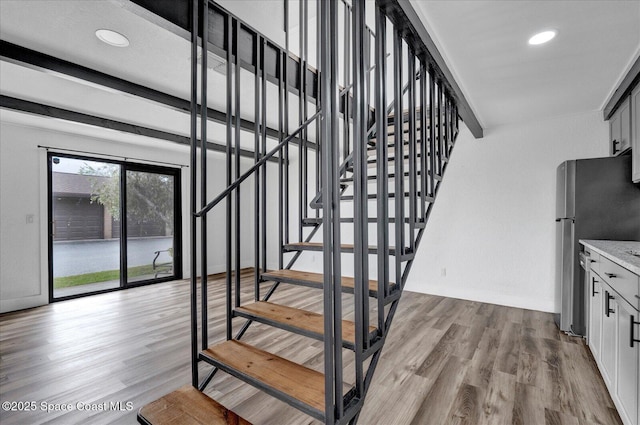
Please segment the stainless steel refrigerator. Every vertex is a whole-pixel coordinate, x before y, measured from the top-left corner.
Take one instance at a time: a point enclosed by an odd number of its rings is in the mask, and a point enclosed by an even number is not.
[[[557,170],[556,231],[556,274],[561,296],[561,313],[555,317],[560,330],[577,335],[586,335],[585,311],[586,301],[584,282],[584,270],[580,267],[578,255],[580,250],[579,239],[631,240],[640,241],[640,185],[631,183],[631,155],[626,156],[564,161]]]

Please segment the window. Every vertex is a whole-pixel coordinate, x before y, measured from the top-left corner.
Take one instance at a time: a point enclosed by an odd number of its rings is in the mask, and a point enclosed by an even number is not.
[[[178,169],[50,153],[48,157],[49,175],[49,254],[50,297],[52,301],[181,278],[180,187],[180,170]]]

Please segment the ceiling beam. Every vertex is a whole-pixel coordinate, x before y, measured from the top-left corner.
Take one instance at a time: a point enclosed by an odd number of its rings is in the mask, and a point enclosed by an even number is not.
[[[192,142],[190,137],[132,124],[82,113],[13,97],[4,95],[0,95],[0,107],[17,111],[74,122],[147,137],[169,141],[180,144],[189,146]],[[211,142],[207,142],[207,149],[218,152],[226,153],[226,145]],[[254,152],[240,148],[240,156],[254,159]],[[278,162],[278,157],[272,157],[268,161]],[[235,148],[232,148],[232,153],[235,154]]]
[[[443,58],[437,48],[420,18],[409,0],[379,0],[388,16],[394,24],[413,45],[419,48],[417,52],[424,54],[431,65],[447,87],[452,97],[456,100],[460,117],[465,123],[475,138],[483,138],[483,129]]]
[[[616,90],[613,94],[611,98],[607,103],[603,111],[604,121],[609,120],[618,107],[630,93],[636,85],[640,84],[640,56],[639,56]]]
[[[0,59],[41,71],[46,70],[76,79],[80,83],[90,83],[109,88],[163,105],[185,113],[190,113],[190,101],[135,83],[58,58],[5,41],[0,39]],[[225,125],[226,121],[226,113],[212,108],[207,108],[207,120]],[[255,132],[255,123],[245,119],[240,119],[240,128],[250,132]],[[280,136],[278,130],[268,127],[266,128],[267,137],[278,140]],[[309,143],[310,148],[315,149],[315,143]],[[202,107],[198,105],[198,112]],[[231,119],[235,121],[235,115]]]

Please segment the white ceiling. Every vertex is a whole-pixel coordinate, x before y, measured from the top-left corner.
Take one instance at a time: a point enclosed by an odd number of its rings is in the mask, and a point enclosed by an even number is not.
[[[482,125],[486,128],[502,125],[603,109],[606,102],[640,53],[640,1],[575,1],[486,1],[480,0],[462,1],[410,0],[448,64]],[[558,30],[557,37],[547,44],[538,46],[528,46],[529,36],[546,29]]]
[[[419,1],[411,0],[448,64],[484,128],[600,109],[640,52],[640,1]],[[189,43],[185,38],[158,26],[131,11],[127,0],[72,1],[68,0],[0,0],[0,38],[39,51],[187,99],[189,95]],[[9,95],[100,115],[181,134],[188,134],[188,118],[181,112],[160,110],[158,105],[110,92],[52,75],[4,63],[1,68],[0,91]],[[273,1],[224,0],[223,5],[242,17],[244,8],[251,8],[244,19],[280,42],[277,30],[283,23],[278,19],[264,19],[265,15],[282,14]],[[100,28],[110,28],[126,33],[132,44],[125,50],[108,46],[95,39],[94,31]],[[548,45],[533,47],[527,45],[528,36],[544,28],[556,28],[560,34]],[[224,85],[209,83],[210,105],[224,111]],[[252,85],[249,79],[243,86],[247,97],[252,97]],[[210,72],[211,81],[224,82],[222,75]],[[242,113],[250,119],[253,107]]]

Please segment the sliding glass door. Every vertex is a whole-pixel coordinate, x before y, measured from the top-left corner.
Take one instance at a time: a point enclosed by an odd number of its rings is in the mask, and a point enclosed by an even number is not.
[[[49,193],[50,205],[50,263],[53,298],[64,298],[117,288],[121,286],[121,245],[119,232],[114,230],[119,219],[121,194],[119,184],[120,166],[114,163],[59,156],[50,156],[50,189]],[[109,192],[109,198],[100,194]]]
[[[126,222],[127,284],[174,275],[175,267],[174,251],[175,207],[175,180],[173,175],[153,171],[128,169],[125,175],[126,203]]]
[[[178,169],[112,161],[106,161],[76,156],[49,154],[49,268],[51,301],[129,287],[181,278],[180,189],[180,175]]]

